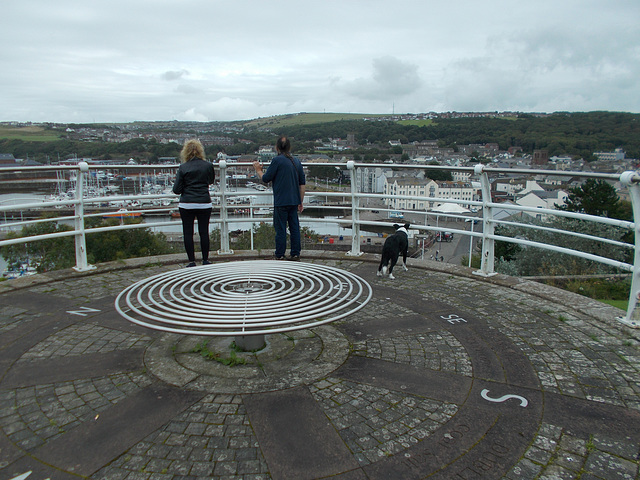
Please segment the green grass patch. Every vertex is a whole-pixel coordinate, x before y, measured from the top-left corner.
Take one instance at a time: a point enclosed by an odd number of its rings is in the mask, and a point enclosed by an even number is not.
[[[422,120],[401,120],[397,121],[397,123],[402,125],[409,126],[429,126],[434,124],[434,120],[432,119],[426,119]]]
[[[626,311],[628,307],[628,300],[616,300],[602,299],[598,299],[599,301],[610,305],[620,309]]]
[[[338,113],[302,113],[296,114],[283,115],[256,119],[247,123],[247,126],[257,127],[261,127],[265,126],[272,127],[295,126],[328,123],[343,120],[359,120],[365,118],[380,117],[384,115],[376,114],[360,114]]]
[[[566,281],[560,280],[548,281],[547,284],[582,295],[626,311],[628,307],[628,301],[630,293],[631,283],[631,278],[619,279],[614,278],[608,279],[602,279],[578,279]]]
[[[566,281],[560,281],[556,280],[547,282],[548,284],[601,301],[607,300],[622,301],[627,301],[630,293],[631,282],[631,278],[619,279],[614,278],[610,279],[578,279]]]
[[[49,142],[59,140],[61,136],[62,132],[58,132],[46,129],[42,127],[31,126],[27,127],[14,127],[0,126],[0,139],[17,140],[43,142]]]

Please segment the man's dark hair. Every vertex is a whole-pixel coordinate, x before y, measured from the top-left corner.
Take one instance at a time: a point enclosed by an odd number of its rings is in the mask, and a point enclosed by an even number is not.
[[[276,148],[278,152],[283,154],[288,157],[291,158],[290,149],[291,151],[291,144],[289,139],[285,136],[280,136],[282,137],[279,137],[276,143]]]

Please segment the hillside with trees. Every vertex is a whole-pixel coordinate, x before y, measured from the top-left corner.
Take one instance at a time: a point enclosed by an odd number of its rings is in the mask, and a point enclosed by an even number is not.
[[[640,158],[640,114],[605,112],[559,113],[543,116],[524,114],[512,119],[483,117],[479,118],[445,118],[436,120],[428,125],[409,125],[388,121],[338,121],[324,124],[283,127],[281,132],[295,137],[299,141],[312,141],[319,138],[345,137],[347,132],[355,134],[356,141],[361,145],[387,142],[391,140],[399,140],[403,143],[438,139],[440,146],[454,148],[458,145],[497,143],[502,151],[514,146],[522,147],[523,151],[530,153],[537,149],[548,149],[550,156],[567,154],[593,161],[592,153],[599,151],[611,151],[621,146],[629,158]]]
[[[371,147],[377,147],[376,156],[401,153],[389,147],[388,140],[398,140],[404,144],[436,139],[440,146],[457,149],[457,145],[497,143],[502,151],[512,147],[521,147],[524,153],[531,153],[536,149],[547,149],[550,155],[569,155],[589,161],[594,160],[593,153],[623,148],[628,158],[640,158],[640,115],[621,112],[593,112],[577,113],[561,112],[548,115],[523,113],[510,117],[478,117],[450,118],[444,115],[427,122],[404,122],[378,118],[337,119],[337,115],[304,114],[286,116],[287,122],[212,122],[199,124],[194,129],[194,122],[171,122],[169,127],[151,122],[142,127],[136,122],[134,132],[144,133],[147,138],[138,138],[118,143],[94,139],[90,141],[72,140],[61,133],[58,140],[52,135],[53,126],[45,130],[43,139],[34,139],[33,135],[22,138],[0,134],[0,153],[12,154],[17,158],[30,158],[45,164],[70,156],[101,158],[132,158],[144,162],[155,163],[161,157],[176,157],[181,147],[179,143],[157,141],[152,134],[163,126],[165,135],[168,128],[178,137],[186,135],[217,135],[231,140],[231,144],[223,146],[214,144],[207,147],[207,153],[212,156],[221,151],[231,155],[254,153],[261,145],[272,145],[277,135],[286,134],[296,139],[295,153],[314,153],[317,141],[332,138],[346,138],[347,134],[353,134],[360,148],[348,152],[364,157]],[[108,126],[99,126],[104,129],[115,128]]]

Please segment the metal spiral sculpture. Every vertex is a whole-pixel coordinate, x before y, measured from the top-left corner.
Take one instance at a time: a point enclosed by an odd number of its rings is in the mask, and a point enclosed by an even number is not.
[[[135,283],[123,290],[116,299],[115,307],[119,314],[132,322],[155,330],[190,335],[235,336],[262,335],[311,328],[339,320],[363,308],[372,297],[372,289],[368,283],[352,273],[329,266],[302,262],[259,260],[220,263],[176,270],[155,275]]]

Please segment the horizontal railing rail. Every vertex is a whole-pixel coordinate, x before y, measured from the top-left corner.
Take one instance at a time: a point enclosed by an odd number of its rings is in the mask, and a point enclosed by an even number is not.
[[[458,235],[469,237],[469,267],[471,263],[473,240],[481,241],[481,265],[476,274],[486,276],[495,275],[495,241],[504,242],[566,254],[602,264],[633,275],[626,316],[619,319],[628,326],[639,327],[640,313],[637,304],[640,293],[640,238],[637,234],[640,216],[640,177],[635,171],[621,174],[522,169],[504,169],[481,165],[462,167],[430,165],[361,163],[351,161],[346,163],[332,162],[321,165],[350,170],[351,181],[343,191],[325,191],[308,191],[307,199],[314,197],[317,203],[304,206],[322,208],[323,212],[351,213],[344,218],[334,218],[302,216],[301,221],[308,223],[329,222],[351,230],[351,248],[346,254],[353,256],[361,255],[361,231],[367,228],[380,231],[395,223],[404,223],[403,215],[412,215],[414,219],[424,217],[424,223],[413,221],[411,228],[419,233],[428,234],[446,231]],[[100,172],[136,173],[139,178],[146,172],[163,172],[166,183],[168,172],[174,171],[179,165],[90,165],[82,161],[76,165],[23,167],[7,167],[0,169],[0,182],[5,176],[38,174],[75,175],[75,191],[71,197],[38,200],[32,197],[0,201],[0,232],[51,222],[73,222],[72,230],[15,238],[0,239],[0,247],[17,244],[71,236],[75,237],[76,265],[77,272],[95,268],[87,262],[85,234],[135,228],[159,228],[179,225],[178,221],[149,221],[106,226],[86,227],[84,219],[109,215],[117,218],[117,211],[113,205],[136,206],[135,213],[168,215],[177,208],[177,196],[171,193],[158,192],[88,196],[89,180],[94,180]],[[531,207],[492,201],[489,175],[548,175],[599,179],[622,183],[628,189],[633,209],[633,222],[556,209]],[[480,183],[477,196],[470,199],[459,199],[412,195],[400,195],[360,191],[360,175],[363,169],[391,169],[398,172],[438,170],[469,173]],[[219,186],[211,195],[220,214],[210,221],[220,229],[220,255],[231,254],[229,231],[237,223],[254,225],[266,221],[264,216],[254,216],[254,209],[272,206],[272,192],[256,190],[249,193],[235,189],[229,171],[238,168],[251,169],[253,164],[246,162],[233,163],[222,160],[213,164],[219,169]],[[629,263],[597,253],[587,252],[565,246],[496,234],[497,226],[520,228],[565,236],[587,242],[601,242],[616,248],[633,250],[633,262]],[[502,219],[493,218],[496,209],[512,211],[532,219],[536,216],[566,218],[623,229],[634,233],[634,244],[588,232],[566,230],[529,222],[519,222],[512,218]],[[425,205],[454,204],[479,210],[479,214],[438,212],[431,208],[415,209],[395,206],[400,201],[420,203]],[[362,218],[362,214],[372,210],[368,202],[374,202],[376,212],[389,214],[388,220]],[[23,218],[24,212],[48,212],[48,217]],[[248,209],[249,214],[231,218],[230,213],[234,209]],[[452,220],[471,223],[469,230],[451,224]],[[21,211],[20,219],[6,218],[7,213]],[[109,209],[96,212],[86,211],[95,208]],[[52,214],[59,209],[68,209],[57,215]],[[253,249],[253,228],[251,228],[251,244]],[[302,163],[306,168],[314,164]],[[474,223],[481,225],[474,231]],[[447,221],[446,230],[441,223]],[[73,208],[73,214],[66,213]]]

